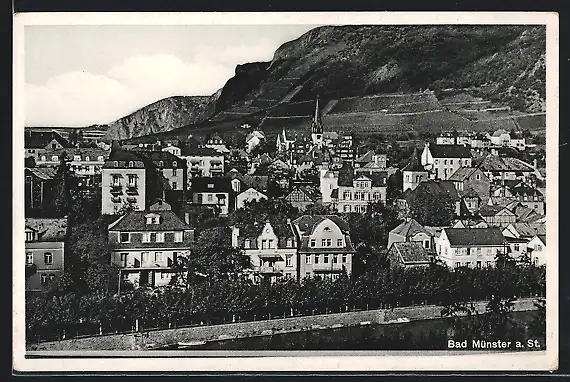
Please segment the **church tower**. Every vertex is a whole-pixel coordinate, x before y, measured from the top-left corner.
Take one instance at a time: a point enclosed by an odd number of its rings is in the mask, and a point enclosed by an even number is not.
[[[403,193],[408,189],[414,190],[422,182],[428,180],[428,171],[421,165],[417,148],[414,148],[414,151],[407,165],[402,169],[403,177]]]
[[[323,143],[323,129],[322,118],[319,106],[319,97],[317,96],[315,111],[313,119],[311,125],[311,133],[312,143],[317,146],[321,147]]]

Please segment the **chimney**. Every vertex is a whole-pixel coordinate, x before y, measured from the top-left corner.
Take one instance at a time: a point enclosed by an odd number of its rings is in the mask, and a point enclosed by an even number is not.
[[[537,169],[537,161],[536,157],[533,161],[533,167],[536,171]]]

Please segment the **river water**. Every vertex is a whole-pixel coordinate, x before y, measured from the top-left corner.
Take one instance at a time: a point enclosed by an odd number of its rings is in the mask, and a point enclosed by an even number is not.
[[[363,326],[316,330],[283,334],[208,342],[203,345],[191,347],[191,351],[200,350],[441,350],[448,349],[447,343],[450,336],[450,324],[444,319],[432,319],[402,323],[381,325],[377,324]],[[536,312],[515,312],[512,317],[518,322],[525,325],[532,321]],[[524,335],[520,340],[525,342],[531,338]],[[544,345],[544,338],[538,340]],[[495,339],[480,338],[484,340],[497,340]],[[528,328],[524,331],[528,333]]]

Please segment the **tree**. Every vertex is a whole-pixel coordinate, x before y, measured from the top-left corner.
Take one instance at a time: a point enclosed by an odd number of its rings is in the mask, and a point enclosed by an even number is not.
[[[30,156],[25,158],[25,167],[28,168],[32,168],[36,167],[36,162],[34,157],[32,156]]]
[[[450,195],[446,193],[442,193],[435,195],[429,191],[426,187],[418,187],[415,191],[414,196],[409,203],[412,217],[422,225],[433,226],[448,226],[452,224],[455,214],[455,204]]]

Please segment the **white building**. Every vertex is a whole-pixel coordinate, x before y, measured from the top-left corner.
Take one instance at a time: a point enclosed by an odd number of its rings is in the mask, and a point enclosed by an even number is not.
[[[453,268],[465,267],[476,268],[495,266],[497,253],[507,253],[508,245],[499,227],[492,228],[444,228],[441,233],[437,241],[436,249],[439,257],[448,267]]]

